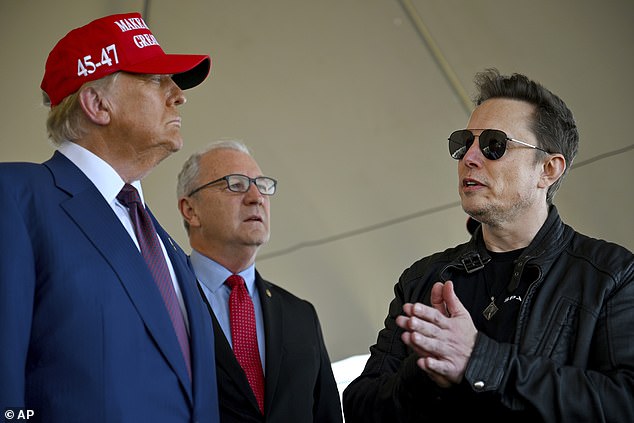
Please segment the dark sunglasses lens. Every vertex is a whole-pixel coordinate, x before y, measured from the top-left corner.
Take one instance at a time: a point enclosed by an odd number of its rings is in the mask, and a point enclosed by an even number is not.
[[[480,149],[485,157],[490,160],[496,160],[502,157],[505,153],[507,142],[507,136],[504,132],[497,130],[484,130],[479,137]]]
[[[462,159],[474,141],[474,137],[470,130],[459,130],[452,133],[449,138],[449,150],[451,157],[457,160]]]

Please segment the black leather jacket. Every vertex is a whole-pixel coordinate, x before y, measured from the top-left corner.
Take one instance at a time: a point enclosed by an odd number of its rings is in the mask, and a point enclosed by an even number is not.
[[[384,328],[379,332],[376,344],[370,347],[371,355],[362,374],[348,386],[342,395],[346,423],[365,422],[457,421],[460,416],[468,415],[467,421],[560,422],[634,422],[634,257],[630,251],[613,243],[590,238],[575,231],[561,221],[556,208],[552,206],[547,219],[535,238],[515,263],[512,283],[528,282],[529,286],[519,311],[514,342],[502,343],[479,333],[462,383],[449,389],[438,388],[416,365],[416,355],[403,344],[395,318],[402,313],[402,305],[407,302],[422,302],[428,304],[431,286],[437,281],[473,277],[477,268],[489,261],[479,228],[469,242],[422,259],[403,272],[395,288],[395,296],[390,305]]]

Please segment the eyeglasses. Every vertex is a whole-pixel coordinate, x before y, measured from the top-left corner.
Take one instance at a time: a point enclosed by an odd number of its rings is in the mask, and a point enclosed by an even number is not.
[[[229,191],[240,193],[246,193],[249,189],[252,182],[262,195],[271,195],[275,194],[277,181],[269,177],[262,177],[251,178],[245,175],[237,174],[230,174],[205,184],[191,191],[187,196],[191,196],[197,192],[207,187],[225,180]]]
[[[495,129],[485,129],[478,135],[473,134],[472,130],[464,129],[455,131],[449,136],[449,151],[452,158],[459,160],[463,158],[477,136],[479,140],[479,147],[484,157],[490,160],[496,160],[502,157],[505,153],[508,140],[525,146],[551,154],[549,152],[541,148],[516,139],[510,138],[505,132]]]

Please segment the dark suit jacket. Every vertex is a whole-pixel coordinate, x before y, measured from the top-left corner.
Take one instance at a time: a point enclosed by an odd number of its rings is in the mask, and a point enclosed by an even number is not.
[[[209,313],[213,316],[216,351],[216,359],[221,419],[223,423],[241,423],[256,422],[279,423],[342,422],[342,415],[338,390],[333,374],[329,357],[324,342],[317,314],[312,304],[265,280],[256,272],[256,284],[262,305],[266,339],[265,392],[265,417],[260,413],[256,400],[247,379],[211,309]]]
[[[154,220],[158,233],[167,249],[182,291],[190,325],[193,385],[189,379],[179,345],[160,294],[140,253],[115,214],[89,179],[64,156],[57,152],[44,164],[22,163],[0,163],[0,340],[0,410],[10,407],[32,408],[41,422],[135,422],[218,422],[218,413],[212,323],[197,290],[195,280],[184,253]]]

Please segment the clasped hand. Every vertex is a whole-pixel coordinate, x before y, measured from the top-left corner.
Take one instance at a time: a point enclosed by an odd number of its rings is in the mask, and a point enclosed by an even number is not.
[[[402,341],[414,350],[419,356],[416,364],[438,385],[446,388],[461,382],[474,346],[477,332],[469,313],[456,296],[452,281],[434,283],[431,293],[431,307],[420,303],[407,303],[402,306],[405,314],[397,317],[396,322],[404,331],[401,337]]]

